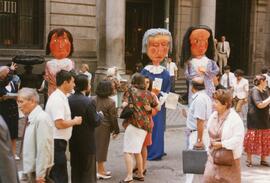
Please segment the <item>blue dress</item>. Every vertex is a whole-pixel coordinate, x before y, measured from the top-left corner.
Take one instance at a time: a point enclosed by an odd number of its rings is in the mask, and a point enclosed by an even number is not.
[[[163,104],[161,108],[161,109],[153,118],[154,123],[154,127],[152,133],[152,145],[148,147],[148,160],[157,160],[161,159],[164,154],[164,130],[166,117],[165,108]],[[166,93],[170,92],[171,85],[169,72],[167,71],[165,67],[161,66],[157,66],[149,65],[144,68],[141,72],[142,75],[149,77],[153,82],[155,78],[161,78],[163,79],[161,89],[161,91]],[[159,94],[159,96],[157,97],[159,97],[163,94]]]

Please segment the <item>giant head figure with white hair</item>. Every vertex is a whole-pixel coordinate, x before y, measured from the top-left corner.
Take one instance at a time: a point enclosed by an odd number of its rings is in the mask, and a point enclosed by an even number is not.
[[[146,76],[153,81],[152,91],[158,96],[160,101],[161,109],[153,118],[155,125],[153,129],[153,134],[152,145],[148,149],[148,160],[161,159],[164,154],[164,135],[165,113],[165,107],[163,104],[171,87],[170,75],[166,68],[160,65],[160,64],[172,49],[172,40],[171,33],[165,29],[158,28],[156,29],[150,29],[146,31],[143,38],[142,49],[142,53],[146,53],[149,58],[152,62],[152,65],[147,65],[141,72],[142,75]]]
[[[172,39],[171,34],[167,29],[163,29],[159,28],[157,29],[150,29],[146,31],[143,37],[142,49],[142,53],[146,53],[154,65],[159,65],[162,60],[168,55],[168,52],[172,50]]]

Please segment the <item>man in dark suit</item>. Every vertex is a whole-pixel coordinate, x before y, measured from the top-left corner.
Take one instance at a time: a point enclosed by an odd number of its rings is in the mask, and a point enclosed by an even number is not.
[[[82,124],[78,126],[73,127],[72,135],[70,140],[70,144],[71,170],[71,176],[72,182],[77,183],[77,182],[84,183],[96,183],[96,170],[95,147],[94,130],[100,123],[102,115],[96,112],[96,107],[94,103],[86,95],[90,90],[90,85],[87,76],[81,74],[76,76],[75,81],[75,93],[69,97],[69,103],[72,117],[77,116],[82,116]]]
[[[14,158],[14,157],[11,146],[11,141],[7,125],[6,124],[2,117],[0,115],[0,183],[19,183],[17,172],[16,164]]]

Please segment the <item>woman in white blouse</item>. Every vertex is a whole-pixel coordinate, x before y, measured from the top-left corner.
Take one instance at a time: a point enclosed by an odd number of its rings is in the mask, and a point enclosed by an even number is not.
[[[241,181],[240,159],[242,152],[243,148],[244,130],[243,122],[235,110],[230,108],[231,107],[232,99],[231,93],[232,92],[220,89],[215,92],[213,97],[214,99],[213,105],[215,112],[213,112],[208,121],[207,127],[210,139],[210,143],[208,159],[205,170],[203,183],[218,183],[222,182],[233,183],[240,183]],[[220,148],[224,148],[227,150],[231,150],[233,158],[231,166],[226,166],[218,164],[213,158],[215,150],[222,149]]]

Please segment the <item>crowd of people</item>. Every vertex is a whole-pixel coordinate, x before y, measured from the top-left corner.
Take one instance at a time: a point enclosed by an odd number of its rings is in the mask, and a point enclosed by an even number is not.
[[[51,53],[55,57],[46,63],[42,85],[39,89],[20,87],[18,77],[13,73],[16,69],[16,64],[0,67],[0,130],[1,136],[0,161],[6,163],[4,168],[0,163],[0,182],[19,183],[15,161],[21,159],[16,153],[16,140],[18,136],[18,128],[19,110],[25,117],[25,128],[22,145],[23,171],[24,178],[29,182],[44,183],[44,182],[67,183],[69,178],[68,173],[66,151],[70,151],[71,183],[94,183],[99,179],[110,179],[114,174],[105,167],[109,150],[110,139],[116,139],[120,131],[118,123],[119,111],[130,111],[125,116],[122,125],[125,129],[123,143],[123,156],[126,166],[126,176],[119,183],[127,183],[136,181],[144,181],[147,171],[147,160],[161,160],[166,154],[164,150],[164,134],[166,123],[165,102],[170,91],[174,92],[174,82],[177,77],[177,67],[171,60],[169,52],[172,48],[172,38],[170,32],[165,29],[150,29],[144,33],[142,48],[142,53],[147,54],[152,63],[142,68],[140,64],[129,82],[121,77],[116,67],[107,68],[106,76],[98,82],[95,92],[91,94],[91,83],[92,77],[87,64],[82,64],[79,72],[74,72],[75,64],[69,57],[73,51],[73,37],[66,29],[54,29],[48,35],[47,54]],[[190,27],[184,36],[181,60],[181,65],[185,67],[185,71],[188,87],[188,110],[186,122],[187,126],[185,132],[187,149],[207,149],[208,155],[204,175],[186,174],[186,182],[222,182],[241,183],[241,177],[240,160],[243,149],[247,154],[246,166],[253,167],[252,155],[257,155],[261,157],[260,165],[270,167],[266,157],[270,155],[269,88],[270,82],[267,69],[262,69],[262,73],[255,76],[253,82],[254,86],[250,91],[249,82],[244,77],[244,72],[238,68],[233,74],[226,62],[230,51],[224,37],[221,43],[216,47],[210,27],[200,25]],[[244,117],[243,108],[248,103],[247,124],[247,130],[245,134],[243,121]],[[46,98],[42,109],[37,91],[44,93]],[[223,157],[227,157],[226,161],[217,159],[218,153],[223,153]],[[216,50],[220,51],[218,57],[223,59],[219,62],[215,61]],[[169,56],[165,67],[160,63]]]

